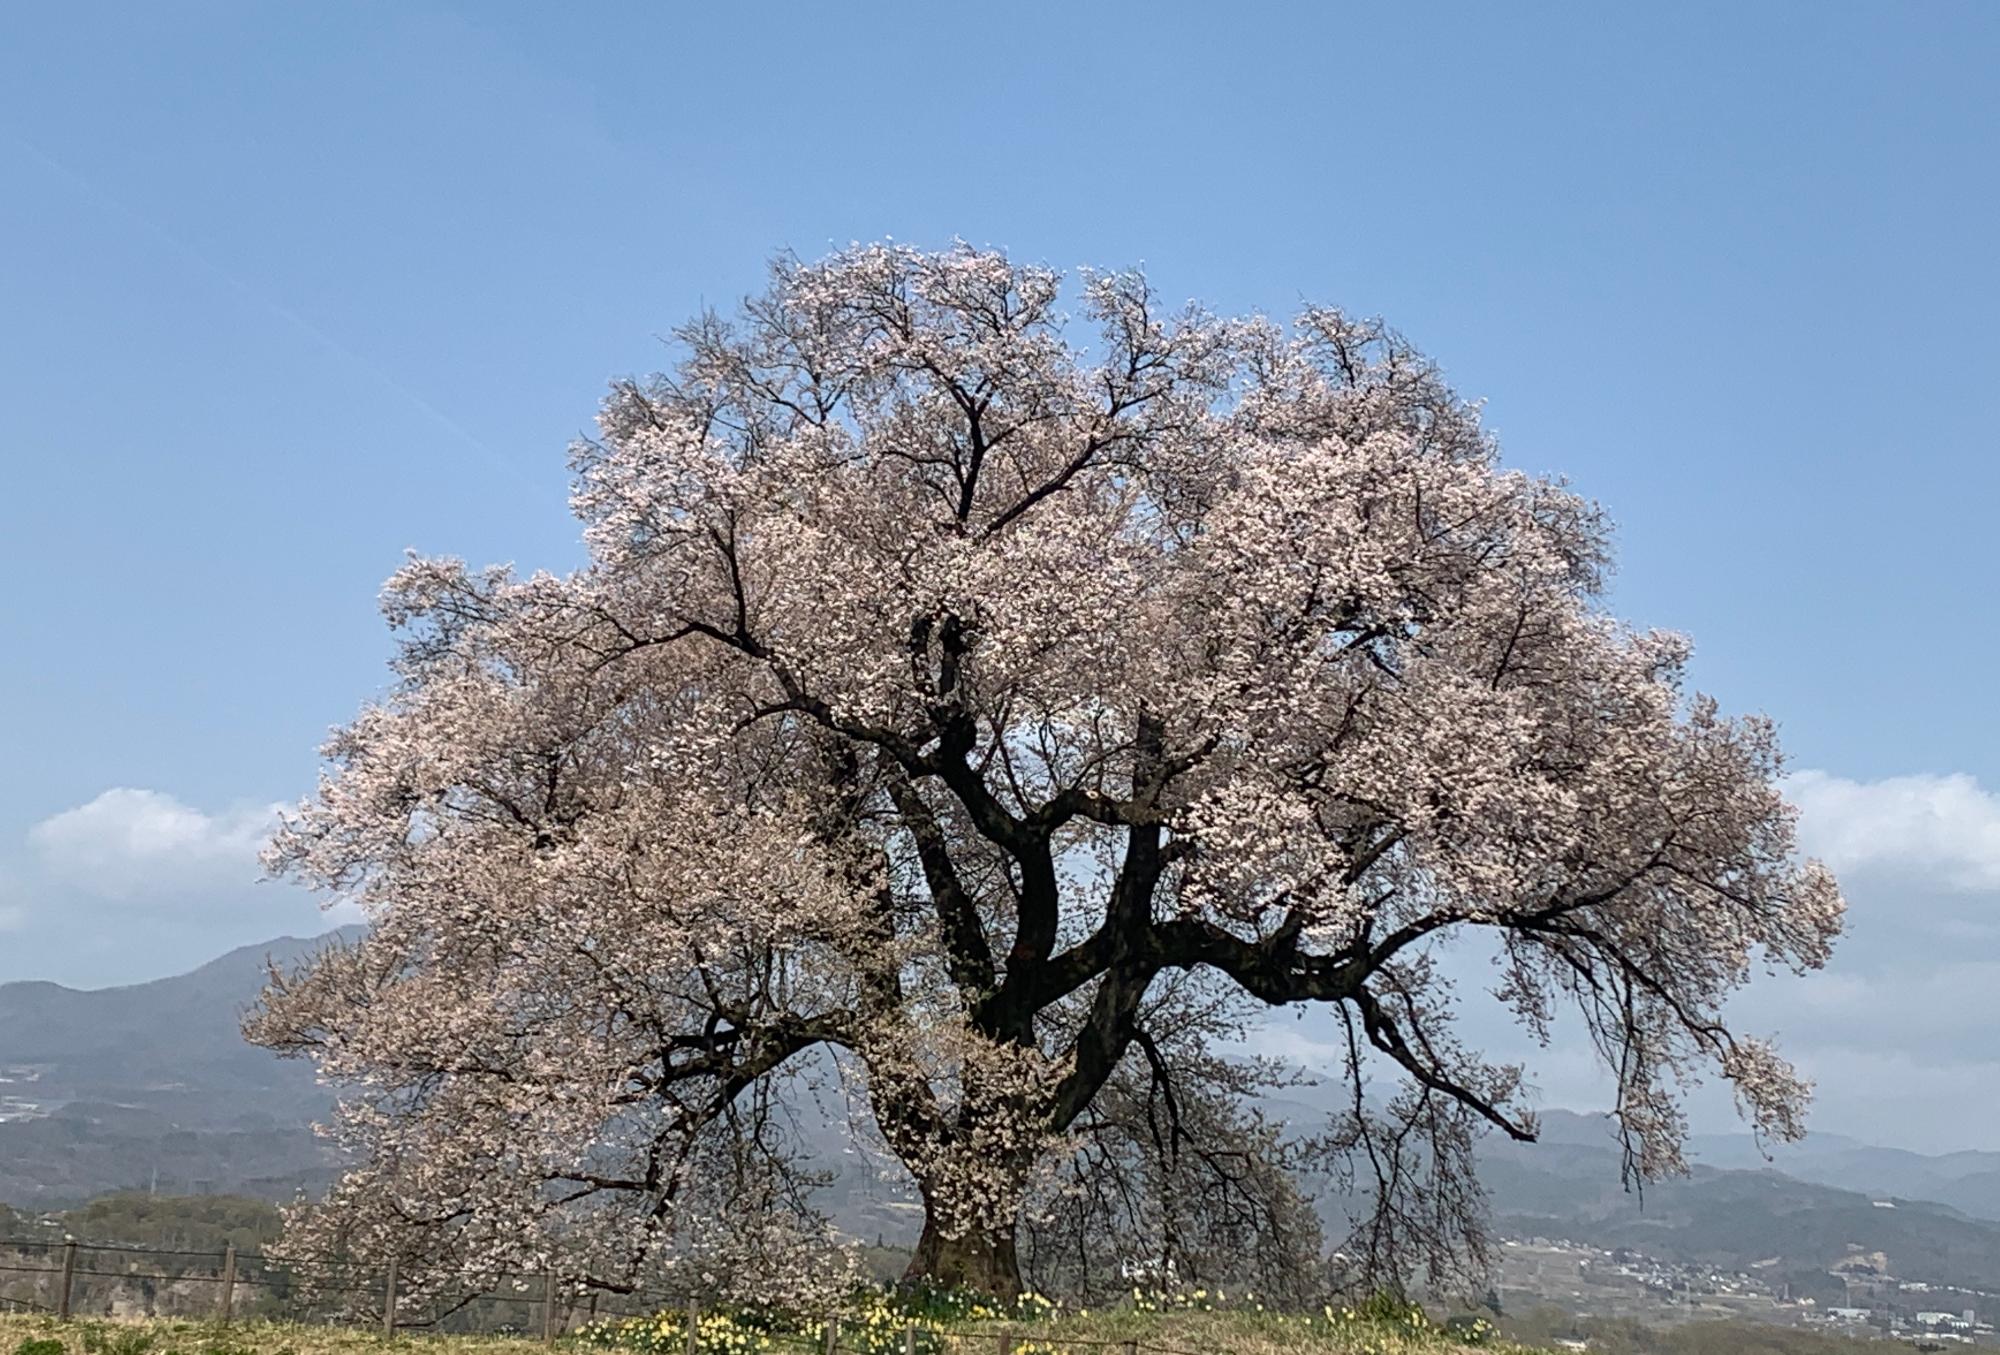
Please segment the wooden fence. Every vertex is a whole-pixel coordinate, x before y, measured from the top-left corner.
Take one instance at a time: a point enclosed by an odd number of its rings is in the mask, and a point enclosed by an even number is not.
[[[228,1323],[249,1318],[376,1328],[384,1338],[415,1330],[517,1335],[547,1343],[594,1321],[680,1311],[685,1355],[697,1355],[702,1311],[685,1297],[654,1290],[620,1295],[570,1293],[557,1273],[487,1272],[464,1275],[449,1301],[413,1300],[402,1289],[394,1261],[371,1274],[349,1263],[281,1261],[231,1247],[217,1252],[64,1241],[0,1239],[0,1311],[44,1313],[65,1321],[91,1315],[178,1317]],[[1206,1355],[1147,1342],[1084,1339],[1027,1326],[991,1325],[975,1331],[906,1323],[898,1333],[869,1330],[862,1344],[853,1339],[858,1327],[833,1316],[809,1334],[759,1333],[768,1342],[808,1355],[884,1355],[885,1342],[909,1355],[1016,1355],[1021,1347],[1096,1355]]]

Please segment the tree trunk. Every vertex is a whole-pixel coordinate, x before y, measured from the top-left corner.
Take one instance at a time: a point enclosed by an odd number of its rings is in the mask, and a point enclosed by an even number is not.
[[[1015,1228],[1012,1222],[1000,1229],[977,1231],[955,1238],[946,1237],[928,1215],[916,1251],[904,1277],[904,1284],[970,1291],[1012,1301],[1023,1291],[1016,1248]]]

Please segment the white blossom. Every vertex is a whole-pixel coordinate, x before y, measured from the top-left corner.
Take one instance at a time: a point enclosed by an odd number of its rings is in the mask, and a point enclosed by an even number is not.
[[[684,328],[676,373],[615,388],[573,461],[590,565],[560,578],[414,558],[388,584],[383,607],[402,636],[396,689],[330,740],[325,778],[272,844],[272,868],[359,904],[373,924],[365,940],[275,984],[251,1030],[349,1089],[341,1126],[366,1158],[304,1226],[337,1232],[351,1253],[398,1248],[495,1267],[560,1263],[580,1284],[635,1285],[686,1263],[722,1275],[756,1252],[790,1267],[825,1239],[791,1161],[777,1084],[809,1051],[831,1049],[929,1209],[917,1266],[935,1278],[1012,1287],[1017,1216],[1074,1162],[1087,1113],[1114,1078],[1194,1067],[1196,1043],[1139,1063],[1159,986],[1192,975],[1262,1004],[1324,1003],[1348,1022],[1355,1058],[1402,1074],[1411,1091],[1387,1107],[1357,1103],[1334,1139],[1354,1148],[1391,1125],[1418,1126],[1443,1164],[1483,1125],[1529,1135],[1516,1070],[1491,1068],[1450,1036],[1451,998],[1424,957],[1453,931],[1487,929],[1502,942],[1498,997],[1534,1029],[1572,1003],[1614,1068],[1635,1171],[1678,1165],[1680,1088],[1706,1068],[1722,1073],[1764,1130],[1795,1135],[1807,1088],[1767,1046],[1732,1035],[1719,1013],[1755,963],[1820,966],[1842,920],[1833,879],[1797,857],[1772,728],[1683,693],[1684,641],[1620,626],[1598,600],[1608,549],[1599,512],[1560,484],[1503,469],[1474,409],[1393,332],[1317,307],[1282,328],[1165,307],[1136,273],[1086,276],[1075,333],[1056,274],[963,246],[936,255],[884,244],[776,266],[766,294]],[[1400,1228],[1438,1233],[1471,1196],[1378,1166],[1377,1250]]]

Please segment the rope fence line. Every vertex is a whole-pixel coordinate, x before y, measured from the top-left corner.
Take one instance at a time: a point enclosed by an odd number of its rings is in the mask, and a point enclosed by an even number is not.
[[[462,1286],[454,1293],[431,1294],[413,1304],[394,1260],[377,1273],[353,1261],[309,1258],[284,1259],[226,1246],[222,1251],[0,1237],[0,1254],[40,1250],[55,1264],[36,1266],[0,1262],[0,1276],[28,1276],[37,1296],[0,1292],[0,1312],[47,1314],[66,1321],[77,1315],[78,1281],[143,1281],[150,1284],[220,1286],[220,1293],[204,1312],[162,1314],[190,1318],[206,1316],[227,1326],[238,1315],[238,1296],[280,1305],[271,1315],[315,1325],[374,1327],[387,1339],[401,1332],[437,1330],[472,1306],[485,1303],[491,1326],[467,1325],[462,1330],[538,1336],[547,1345],[581,1323],[656,1316],[664,1309],[679,1309],[684,1355],[700,1355],[704,1312],[688,1295],[649,1285],[625,1292],[595,1291],[578,1297],[555,1272],[475,1271],[442,1276]],[[1117,1351],[1122,1355],[1217,1355],[1140,1340],[1073,1336],[1022,1324],[948,1328],[912,1321],[874,1333],[868,1344],[853,1344],[839,1314],[822,1322],[818,1334],[757,1331],[759,1341],[817,1355],[883,1355],[892,1330],[902,1355],[1041,1355],[1045,1352]],[[214,1272],[118,1269],[78,1263],[96,1254],[213,1262]],[[38,1297],[45,1282],[54,1290],[51,1303]],[[160,1295],[146,1295],[148,1316]]]

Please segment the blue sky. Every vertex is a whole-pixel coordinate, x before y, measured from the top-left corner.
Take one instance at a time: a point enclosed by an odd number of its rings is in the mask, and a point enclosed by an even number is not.
[[[1999,353],[2000,9],[1990,5],[1456,6],[858,6],[239,5],[19,8],[0,60],[0,567],[13,582],[0,605],[0,977],[121,982],[181,969],[228,945],[322,925],[303,897],[247,882],[264,807],[309,790],[318,739],[385,679],[375,591],[406,548],[561,569],[579,560],[562,459],[609,378],[661,365],[660,335],[695,309],[757,288],[767,255],[886,236],[938,245],[956,236],[1059,266],[1144,264],[1166,294],[1282,314],[1306,297],[1388,317],[1481,398],[1513,464],[1565,473],[1619,522],[1621,614],[1694,634],[1699,682],[1732,708],[1776,715],[1805,782],[1808,836],[1849,872],[1857,936],[1822,989],[1774,989],[1753,1008],[1819,1073],[1833,1126],[1873,1133],[1882,1070],[1912,1066],[1902,1105],[1999,1073],[1974,1030],[2000,1019],[2000,737],[1989,711]],[[1902,1020],[1951,980],[1973,1006],[1956,1024]],[[1879,1124],[1911,1140],[1907,1112]]]

